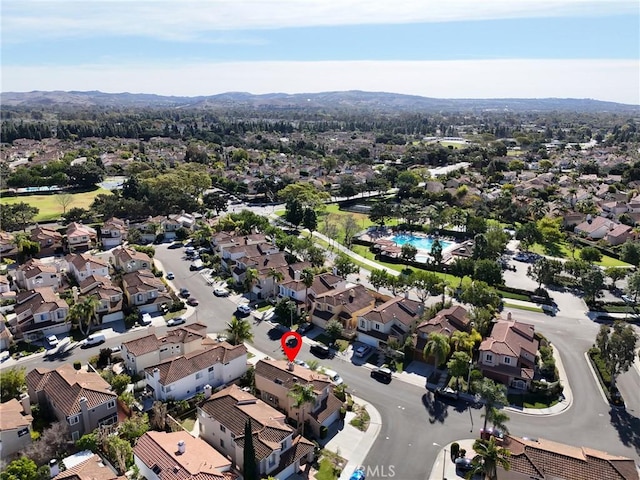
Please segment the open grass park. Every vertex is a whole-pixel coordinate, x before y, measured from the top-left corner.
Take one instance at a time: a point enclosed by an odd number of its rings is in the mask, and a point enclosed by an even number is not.
[[[63,215],[63,207],[58,203],[56,194],[33,194],[31,195],[23,195],[7,197],[1,195],[0,202],[1,206],[14,204],[24,202],[39,209],[39,214],[33,219],[37,222],[55,221]],[[111,193],[108,189],[101,188],[87,192],[72,193],[73,199],[71,203],[67,206],[67,210],[74,208],[88,208],[91,204],[97,195]]]

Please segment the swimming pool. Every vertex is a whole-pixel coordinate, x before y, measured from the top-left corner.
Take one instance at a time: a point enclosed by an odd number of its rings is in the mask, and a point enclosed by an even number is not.
[[[412,235],[403,234],[401,235],[392,236],[391,240],[397,244],[395,245],[401,246],[408,243],[414,246],[420,250],[425,250],[430,253],[433,245],[434,239],[432,238],[420,237]],[[454,243],[442,240],[439,240],[443,250],[452,245]]]

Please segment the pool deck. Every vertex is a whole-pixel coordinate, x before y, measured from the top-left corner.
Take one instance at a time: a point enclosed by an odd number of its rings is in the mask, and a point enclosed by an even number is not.
[[[394,232],[386,228],[372,227],[362,234],[357,237],[363,241],[367,241],[380,246],[382,251],[390,256],[399,257],[401,246],[396,243],[392,238],[403,235],[409,235],[415,238],[439,240],[449,244],[444,246],[442,252],[445,257],[461,245],[458,241],[450,237],[443,237],[431,235],[422,232],[400,231]],[[418,253],[416,256],[416,262],[426,263],[430,257],[430,251],[418,247]]]

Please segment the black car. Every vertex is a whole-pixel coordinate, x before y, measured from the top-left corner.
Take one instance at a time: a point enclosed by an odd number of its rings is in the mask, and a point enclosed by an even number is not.
[[[464,457],[460,457],[455,459],[455,464],[456,470],[461,470],[459,471],[465,472],[469,471],[474,468],[473,467],[472,459]]]
[[[190,295],[190,293],[188,289],[186,288],[181,288],[179,294],[180,292],[180,296],[184,298],[188,298]]]
[[[371,377],[376,379],[385,383],[389,383],[392,378],[392,373],[390,369],[385,367],[376,367],[371,372]]]
[[[326,345],[320,344],[315,344],[310,347],[310,352],[315,355],[322,358],[325,358],[329,357],[330,353],[330,349]]]
[[[308,332],[313,329],[313,324],[304,322],[306,323],[304,323],[300,324],[297,330],[298,333],[300,334],[304,334]]]
[[[452,400],[457,400],[458,398],[458,392],[448,387],[443,387],[445,388],[439,388],[435,390],[435,393],[436,397],[444,398]]]

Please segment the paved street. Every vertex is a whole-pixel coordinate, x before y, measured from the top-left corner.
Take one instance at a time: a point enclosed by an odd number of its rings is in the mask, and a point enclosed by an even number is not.
[[[611,410],[603,399],[583,354],[593,342],[598,325],[587,319],[582,312],[574,315],[564,311],[555,317],[514,309],[514,317],[535,324],[537,329],[551,340],[560,353],[572,387],[574,400],[572,407],[560,415],[544,417],[510,413],[509,428],[514,435],[544,437],[574,445],[582,445],[633,458],[640,463],[640,398],[640,377],[634,369],[620,378],[620,388],[628,403],[627,410]],[[366,459],[366,464],[372,472],[377,466],[382,476],[393,465],[396,479],[409,480],[423,480],[429,476],[434,462],[441,449],[432,443],[444,445],[457,439],[473,437],[482,425],[481,410],[469,409],[464,405],[435,402],[424,388],[395,379],[387,386],[370,378],[369,371],[341,356],[319,362],[339,372],[354,394],[372,404],[380,412],[382,423],[380,433]],[[170,250],[165,244],[156,247],[156,257],[164,266],[164,271],[173,271],[176,277],[173,283],[177,288],[187,287],[201,303],[196,309],[198,321],[207,324],[210,332],[221,332],[236,308],[231,299],[215,297],[201,274],[189,271],[189,262],[182,259],[183,249]],[[254,324],[254,346],[259,350],[281,357],[279,340],[269,338],[270,324]],[[105,346],[112,346],[139,336],[146,328],[140,327],[133,331],[109,338]],[[54,367],[57,362],[49,362],[39,356],[22,360],[19,364],[29,370],[38,366]],[[85,361],[98,352],[99,347],[86,350],[75,349],[71,359]],[[314,358],[309,352],[308,345],[304,344],[298,357],[304,360]],[[166,328],[155,328],[161,334]],[[189,322],[197,319],[193,314]]]

